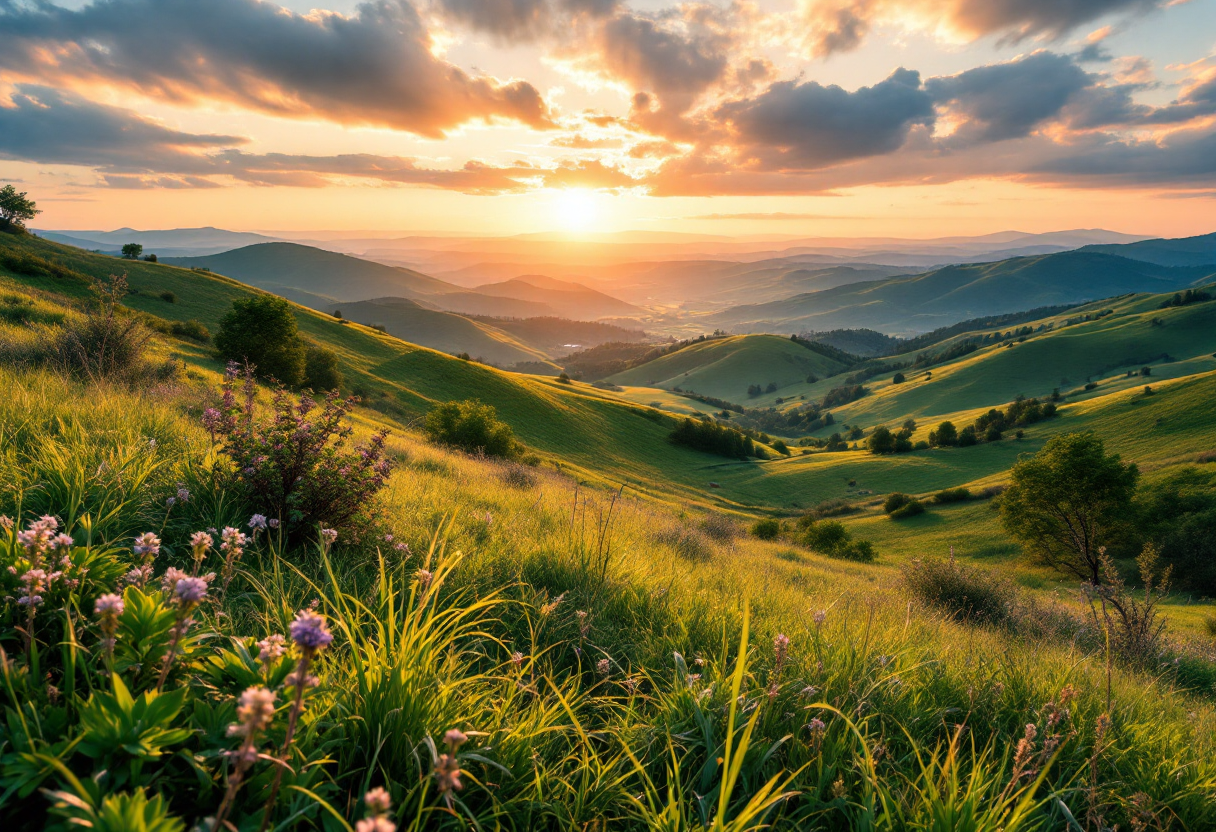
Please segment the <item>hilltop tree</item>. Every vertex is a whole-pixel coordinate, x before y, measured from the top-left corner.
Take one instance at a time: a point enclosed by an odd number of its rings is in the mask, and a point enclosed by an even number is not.
[[[1102,582],[1101,553],[1104,547],[1124,541],[1132,530],[1133,504],[1139,472],[1135,464],[1124,464],[1117,454],[1106,454],[1102,440],[1091,432],[1065,434],[1051,438],[1035,456],[1021,460],[1011,469],[1012,484],[1002,497],[1000,511],[1002,523],[1009,533],[1020,540],[1027,551],[1045,564],[1094,584]]]
[[[221,320],[220,329],[215,338],[216,353],[221,359],[254,365],[256,374],[263,378],[272,378],[290,387],[298,387],[304,378],[306,362],[304,343],[299,335],[296,321],[289,301],[267,294],[234,301],[232,308]]]
[[[18,192],[13,185],[9,184],[0,190],[0,228],[23,227],[25,222],[31,220],[42,211],[36,208],[36,203],[28,198],[26,192]]]
[[[873,431],[868,439],[868,446],[871,453],[880,455],[893,453],[895,450],[895,439],[891,431],[884,426],[878,426]]]
[[[122,246],[121,253],[123,258],[128,259],[137,259],[142,255],[143,249],[143,245],[136,243],[127,243]]]

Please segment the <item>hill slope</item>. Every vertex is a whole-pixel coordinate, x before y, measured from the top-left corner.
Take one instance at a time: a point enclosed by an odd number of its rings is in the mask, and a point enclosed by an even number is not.
[[[591,320],[608,317],[625,317],[637,314],[643,311],[638,307],[577,283],[558,280],[540,275],[527,275],[510,280],[478,286],[473,291],[492,297],[503,297],[545,304],[552,309],[554,315],[579,320]]]
[[[753,335],[713,339],[695,343],[642,365],[612,376],[608,380],[617,385],[655,387],[670,390],[676,388],[737,402],[747,401],[749,387],[758,383],[763,389],[774,383],[778,390],[806,380],[812,374],[821,377],[841,368],[840,364],[785,338],[771,335]]]
[[[1101,253],[1067,252],[1037,257],[1019,258],[992,263],[949,266],[919,275],[851,285],[798,296],[780,302],[736,307],[708,317],[707,323],[743,331],[854,328],[871,328],[891,334],[928,330],[962,320],[1048,305],[1076,303],[1133,292],[1164,292],[1186,287],[1216,273],[1216,267],[1168,267]]]
[[[1101,245],[1097,244],[1084,247],[1080,251],[1111,254],[1131,259],[1167,266],[1194,266],[1216,264],[1216,233],[1192,237],[1173,239],[1155,239],[1120,245]]]

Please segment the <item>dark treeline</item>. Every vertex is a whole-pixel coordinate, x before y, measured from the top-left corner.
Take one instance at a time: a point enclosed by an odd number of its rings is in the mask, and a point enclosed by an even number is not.
[[[674,444],[682,445],[699,451],[742,460],[754,457],[767,458],[763,448],[758,448],[750,437],[737,430],[713,422],[685,418],[680,421],[669,436],[669,440]]]
[[[642,365],[696,344],[728,337],[727,333],[719,330],[710,335],[702,335],[697,338],[657,345],[613,341],[573,353],[560,360],[563,370],[573,378],[585,381],[594,381]]]

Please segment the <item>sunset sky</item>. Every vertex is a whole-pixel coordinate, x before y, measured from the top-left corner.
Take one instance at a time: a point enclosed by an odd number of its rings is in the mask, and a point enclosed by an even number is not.
[[[474,234],[635,229],[737,235],[931,236],[1090,227],[1172,236],[1216,231],[1216,0],[752,0],[675,3],[656,0],[333,0],[321,10],[307,0],[99,0],[91,3],[0,0],[0,181],[14,181],[45,209],[34,226],[61,229],[161,228],[210,225],[243,230],[357,229]]]

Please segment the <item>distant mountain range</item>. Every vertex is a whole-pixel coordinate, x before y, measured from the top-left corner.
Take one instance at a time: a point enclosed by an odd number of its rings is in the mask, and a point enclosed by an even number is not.
[[[467,289],[407,268],[387,265],[301,244],[275,242],[262,243],[208,256],[163,258],[164,262],[190,268],[204,268],[271,291],[317,309],[328,309],[336,303],[403,298],[423,307],[466,314],[524,318],[550,316],[589,321],[608,317],[627,318],[644,310],[579,284],[533,276]]]
[[[1201,237],[1084,249],[1040,256],[1014,258],[992,263],[947,266],[919,274],[846,285],[764,303],[737,306],[705,316],[704,325],[724,328],[737,332],[776,332],[846,328],[869,328],[893,335],[924,331],[966,319],[1051,305],[1076,303],[1136,292],[1173,291],[1216,280],[1216,235]],[[1187,265],[1159,265],[1159,260],[1189,261]]]

